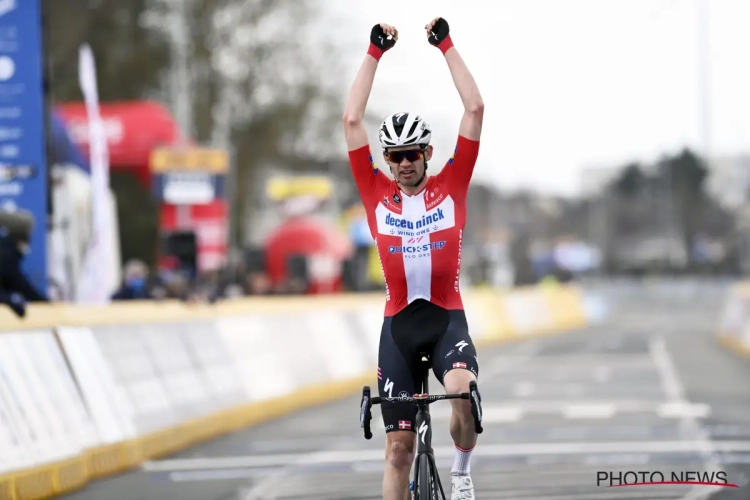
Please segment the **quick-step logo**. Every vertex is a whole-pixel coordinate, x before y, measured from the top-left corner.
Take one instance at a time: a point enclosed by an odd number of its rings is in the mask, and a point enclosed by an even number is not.
[[[423,254],[435,250],[441,250],[445,245],[446,241],[439,241],[437,242],[433,242],[420,245],[389,246],[389,253],[394,254]]]

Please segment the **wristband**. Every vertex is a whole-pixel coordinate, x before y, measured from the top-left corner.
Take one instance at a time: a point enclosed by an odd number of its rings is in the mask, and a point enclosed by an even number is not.
[[[440,43],[437,47],[440,49],[443,54],[445,54],[452,46],[453,48],[453,43],[451,39],[450,34],[448,34]]]
[[[367,53],[368,54],[372,56],[376,61],[379,61],[382,56],[384,52],[384,51],[372,43],[370,43]]]

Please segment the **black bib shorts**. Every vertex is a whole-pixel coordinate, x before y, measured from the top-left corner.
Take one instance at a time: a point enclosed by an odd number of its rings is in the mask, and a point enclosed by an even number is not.
[[[378,390],[381,397],[411,396],[422,388],[419,368],[421,361],[421,353],[428,353],[435,377],[444,386],[444,376],[452,369],[468,369],[478,378],[478,362],[476,350],[468,331],[468,323],[464,310],[447,310],[422,299],[417,299],[394,316],[384,318],[380,339],[378,359]],[[381,410],[386,432],[405,430],[415,431],[417,407],[411,403],[401,403],[381,402]]]

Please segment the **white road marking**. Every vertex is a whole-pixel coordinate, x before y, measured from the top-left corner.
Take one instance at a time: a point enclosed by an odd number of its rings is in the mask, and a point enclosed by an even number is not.
[[[607,382],[611,379],[612,369],[605,365],[600,365],[594,370],[593,377],[596,382],[603,383]]]
[[[492,360],[489,368],[493,373],[522,372],[538,372],[542,365],[548,374],[551,369],[562,374],[578,371],[590,372],[593,367],[604,365],[610,369],[634,371],[640,372],[654,370],[653,361],[646,355],[592,354],[573,354],[569,355],[549,356],[500,356]]]
[[[573,405],[568,405],[561,411],[566,419],[574,419],[585,418],[589,419],[606,418],[611,418],[616,414],[618,409],[616,404],[608,403],[599,403],[595,404]]]
[[[297,465],[336,464],[383,460],[382,449],[358,450],[338,450],[296,454],[281,454],[189,459],[172,459],[157,461],[149,461],[142,464],[142,470],[150,472],[167,472],[267,467]],[[504,457],[530,455],[560,455],[666,453],[701,453],[707,450],[706,440],[658,441],[590,442],[575,441],[571,442],[553,443],[487,444],[476,448],[472,454],[482,457]],[[716,441],[710,445],[711,451],[724,452],[750,452],[750,440],[732,441]],[[454,455],[454,446],[439,446],[434,448],[435,455],[446,459]]]
[[[691,404],[681,401],[672,402],[661,404],[657,410],[660,417],[665,418],[679,418],[683,419],[690,418],[705,418],[709,416],[711,412],[711,407],[707,404]]]
[[[495,408],[488,414],[483,410],[482,423],[506,423],[519,421],[523,416],[523,412],[522,408],[516,407],[498,407],[500,408]]]
[[[610,418],[622,413],[653,413],[657,416],[664,419],[677,418],[695,418],[704,417],[710,414],[711,410],[710,405],[685,402],[667,402],[632,400],[616,400],[612,401],[590,400],[560,400],[556,401],[548,400],[518,400],[508,404],[497,404],[483,405],[483,422],[490,423],[497,423],[517,421],[530,415],[553,415],[558,414],[561,418],[572,419],[583,419],[588,418],[595,419]],[[449,420],[451,413],[451,407],[431,408],[431,417],[434,422]]]
[[[513,392],[516,397],[524,398],[533,395],[535,391],[535,383],[527,381],[516,383],[513,389]]]
[[[686,401],[684,385],[681,381],[665,342],[662,337],[650,339],[649,346],[649,352],[654,364],[659,371],[662,387],[669,401],[677,407],[690,404]],[[682,418],[682,429],[686,437],[694,439],[696,443],[700,444],[706,472],[713,473],[719,473],[721,469],[715,456],[716,450],[706,429],[702,427],[696,416],[683,411]],[[700,487],[694,487],[680,500],[694,500],[706,498],[714,493]]]

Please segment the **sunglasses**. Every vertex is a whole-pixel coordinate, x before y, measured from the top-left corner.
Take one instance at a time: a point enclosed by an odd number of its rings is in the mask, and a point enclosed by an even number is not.
[[[419,150],[403,150],[401,151],[394,151],[386,152],[385,155],[388,161],[394,163],[401,163],[405,159],[410,162],[414,162],[424,157],[423,151]]]

